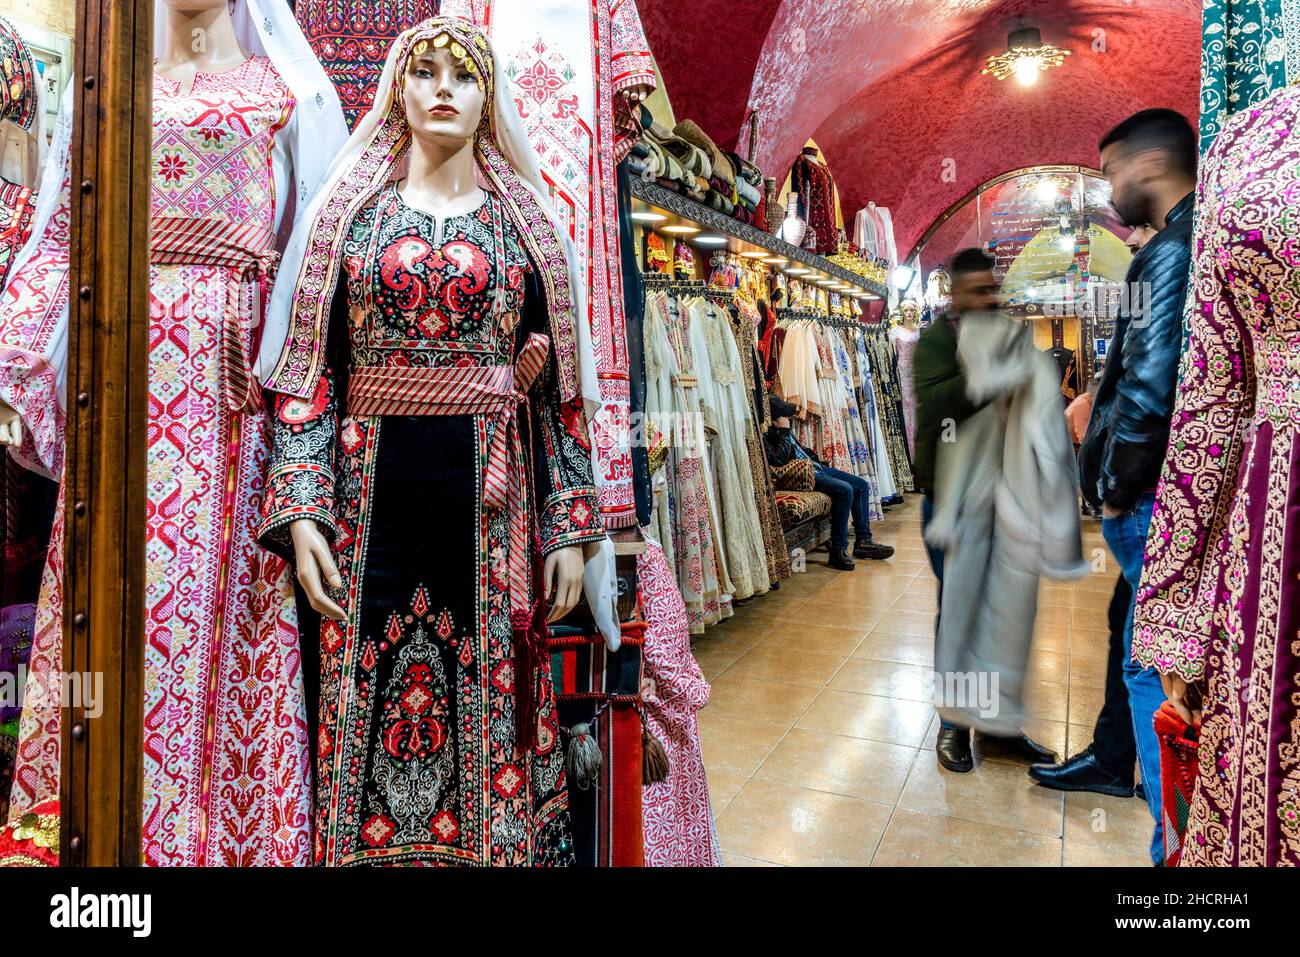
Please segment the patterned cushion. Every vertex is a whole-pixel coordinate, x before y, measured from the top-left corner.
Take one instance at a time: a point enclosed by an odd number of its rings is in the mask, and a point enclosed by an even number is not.
[[[779,490],[802,492],[810,492],[814,489],[815,477],[813,463],[806,459],[793,459],[782,466],[772,469],[775,488]]]
[[[821,493],[813,491],[777,491],[776,502],[783,530],[788,530],[803,522],[829,514],[832,504],[829,497]]]

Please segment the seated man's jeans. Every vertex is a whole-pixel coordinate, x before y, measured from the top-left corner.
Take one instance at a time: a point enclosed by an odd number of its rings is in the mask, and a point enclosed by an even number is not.
[[[1155,823],[1150,853],[1154,863],[1162,863],[1164,859],[1161,801],[1159,741],[1153,727],[1153,716],[1165,699],[1160,677],[1154,668],[1143,668],[1131,657],[1134,610],[1142,572],[1146,541],[1154,507],[1154,493],[1143,494],[1132,512],[1113,518],[1102,518],[1103,535],[1133,593],[1129,605],[1123,644],[1123,678],[1128,692],[1142,781],[1149,809]]]
[[[871,541],[869,510],[870,483],[863,478],[826,466],[816,466],[814,490],[827,495],[832,501],[832,525],[830,546],[833,551],[848,552],[848,525],[852,516],[856,539],[862,541]]]

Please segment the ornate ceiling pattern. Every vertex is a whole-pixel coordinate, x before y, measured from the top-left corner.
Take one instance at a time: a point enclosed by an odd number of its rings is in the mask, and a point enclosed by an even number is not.
[[[892,209],[900,253],[905,253],[938,215],[977,186],[1007,169],[1042,164],[1096,165],[1099,137],[1125,116],[1149,106],[1171,107],[1194,119],[1197,111],[1201,4],[1196,0],[756,0],[745,3],[698,0],[687,8],[657,0],[641,0],[642,17],[678,118],[691,117],[725,146],[749,140],[746,121],[751,107],[759,112],[758,162],[768,174],[783,174],[809,137],[819,144],[838,182],[848,217],[869,200]],[[1073,51],[1061,68],[1045,72],[1032,87],[979,75],[987,56],[1006,49],[1006,35],[1022,23],[1040,28],[1044,40]]]

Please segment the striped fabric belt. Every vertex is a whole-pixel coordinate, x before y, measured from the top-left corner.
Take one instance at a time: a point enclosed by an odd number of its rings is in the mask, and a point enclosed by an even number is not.
[[[408,416],[482,415],[496,417],[496,426],[489,444],[483,483],[485,506],[506,510],[510,524],[510,586],[513,606],[519,606],[530,595],[528,533],[525,478],[527,471],[518,424],[518,408],[526,402],[527,392],[544,366],[549,348],[549,337],[535,333],[530,336],[514,366],[426,368],[422,367],[365,367],[352,371],[348,386],[348,414],[352,417],[401,415]]]
[[[234,222],[173,217],[154,217],[151,223],[151,264],[156,265],[199,265],[231,268],[235,273],[235,281],[228,284],[226,303],[221,325],[221,368],[223,392],[228,408],[237,412],[254,412],[261,408],[261,389],[251,371],[250,351],[248,345],[250,327],[260,330],[260,317],[255,327],[242,307],[242,294],[245,283],[257,283],[254,309],[259,317],[278,258],[273,231],[265,227]]]

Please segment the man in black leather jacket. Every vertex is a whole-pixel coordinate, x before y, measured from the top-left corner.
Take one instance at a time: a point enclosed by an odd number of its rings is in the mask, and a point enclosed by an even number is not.
[[[1121,123],[1101,141],[1102,172],[1111,181],[1113,206],[1127,225],[1136,227],[1147,222],[1159,232],[1133,258],[1103,378],[1098,389],[1089,426],[1080,449],[1080,474],[1084,495],[1103,512],[1102,532],[1135,597],[1139,588],[1146,540],[1169,437],[1183,339],[1182,326],[1191,257],[1191,241],[1197,153],[1195,135],[1186,118],[1171,110],[1146,110]],[[1128,692],[1145,795],[1156,826],[1150,854],[1157,865],[1163,862],[1159,774],[1159,746],[1151,718],[1166,698],[1155,669],[1142,669],[1131,657],[1133,604],[1131,600],[1123,634],[1124,682]]]

